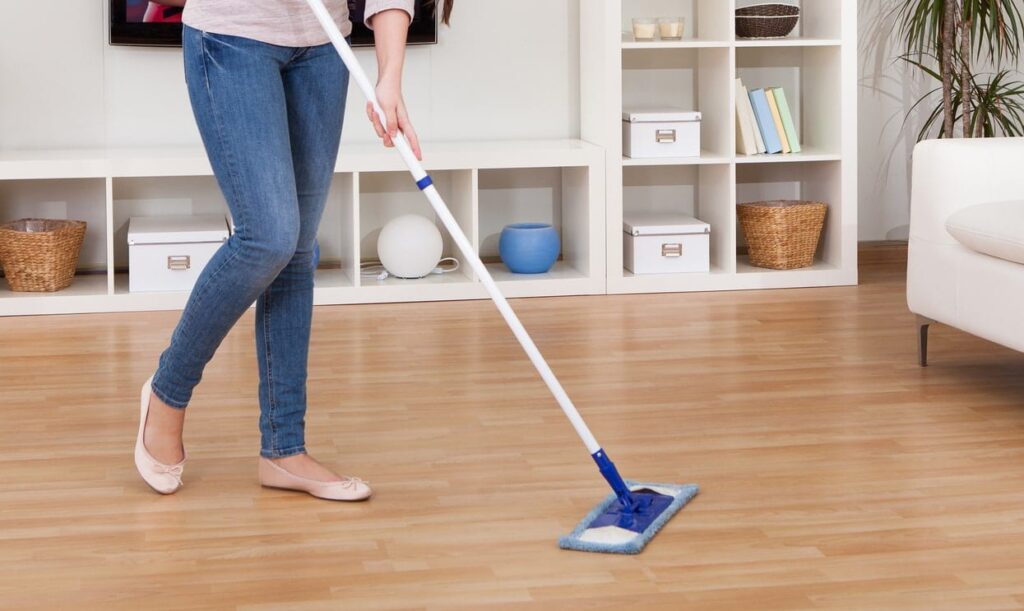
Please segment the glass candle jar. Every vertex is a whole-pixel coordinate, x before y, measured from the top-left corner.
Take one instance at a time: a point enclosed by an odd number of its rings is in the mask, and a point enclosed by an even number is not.
[[[680,17],[663,17],[658,19],[659,32],[662,40],[680,40],[683,38],[684,26],[684,18]]]
[[[635,41],[652,41],[656,39],[658,27],[656,20],[649,18],[633,18],[633,32]]]

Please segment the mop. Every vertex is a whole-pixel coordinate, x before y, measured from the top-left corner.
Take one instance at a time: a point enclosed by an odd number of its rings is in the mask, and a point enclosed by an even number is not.
[[[393,140],[418,186],[428,200],[466,260],[475,272],[515,336],[582,440],[602,475],[613,491],[568,534],[558,541],[562,548],[584,551],[633,554],[641,552],[647,543],[698,491],[697,485],[641,483],[624,481],[614,464],[598,443],[581,416],[505,298],[448,208],[429,175],[417,159],[403,134],[399,132]],[[383,124],[387,124],[385,115],[378,103],[374,87],[321,0],[306,0],[357,84],[371,104]]]

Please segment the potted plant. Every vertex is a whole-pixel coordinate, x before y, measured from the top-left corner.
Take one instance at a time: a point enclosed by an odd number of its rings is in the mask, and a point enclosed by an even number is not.
[[[937,86],[918,101],[913,108],[934,103],[918,136],[919,141],[937,133],[938,137],[961,137],[1024,136],[1024,83],[1014,78],[1024,24],[1021,7],[1022,0],[899,0],[893,11],[895,27],[905,48],[901,58],[937,81]],[[934,95],[941,92],[941,100]]]

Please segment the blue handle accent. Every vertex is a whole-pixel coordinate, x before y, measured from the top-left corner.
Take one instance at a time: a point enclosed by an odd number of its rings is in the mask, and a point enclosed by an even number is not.
[[[599,449],[592,457],[598,466],[601,473],[616,494],[621,505],[624,513],[631,512],[635,504],[633,497],[630,490],[623,480],[614,464],[606,454],[603,449]]]
[[[428,175],[421,180],[417,182],[417,185],[421,191],[425,190],[429,187],[434,184],[432,180],[431,176]]]

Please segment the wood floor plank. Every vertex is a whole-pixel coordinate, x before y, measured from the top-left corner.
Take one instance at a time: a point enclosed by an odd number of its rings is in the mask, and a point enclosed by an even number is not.
[[[931,368],[917,368],[913,318],[907,311],[899,256],[866,257],[859,287],[760,292],[517,300],[514,305],[595,432],[628,478],[701,484],[701,494],[637,558],[562,552],[555,542],[607,493],[590,459],[489,302],[407,304],[316,308],[311,356],[307,445],[321,460],[372,481],[377,494],[368,504],[340,505],[257,486],[255,469],[258,447],[255,355],[251,313],[232,331],[208,369],[188,411],[186,487],[173,497],[157,497],[137,478],[132,461],[139,384],[151,373],[177,319],[175,312],[0,319],[0,326],[0,608],[7,609],[487,609],[1011,609],[1024,607],[1024,355],[941,326],[933,327]]]

